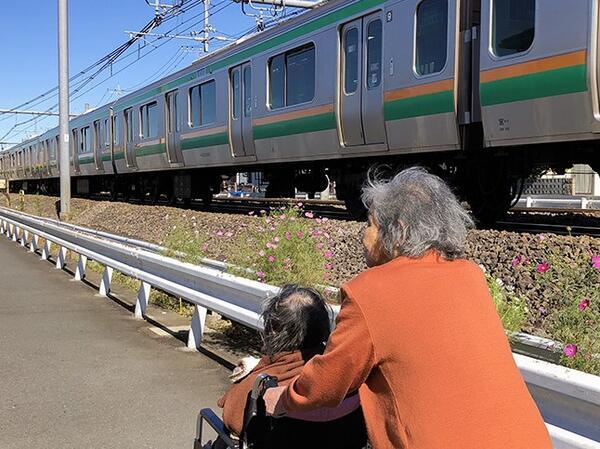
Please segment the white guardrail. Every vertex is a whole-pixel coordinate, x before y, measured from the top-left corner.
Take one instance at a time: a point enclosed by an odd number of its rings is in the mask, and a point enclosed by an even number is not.
[[[78,257],[75,279],[83,281],[87,261],[92,260],[105,266],[99,290],[104,297],[109,294],[113,269],[141,281],[135,307],[135,317],[144,319],[151,288],[156,288],[181,298],[195,306],[187,346],[194,348],[200,348],[207,310],[212,310],[232,320],[258,330],[262,327],[260,315],[263,302],[278,291],[275,287],[225,273],[219,262],[204,261],[204,266],[192,265],[161,255],[159,246],[152,244],[28,215],[0,207],[0,232],[30,251],[41,255],[42,260],[49,260],[52,245],[58,246],[54,263],[59,270],[65,267],[66,252],[70,251]],[[600,449],[600,377],[584,373],[521,355],[515,354],[515,360],[546,422],[556,449]]]
[[[522,208],[557,209],[558,212],[562,209],[571,210],[577,209],[586,210],[600,210],[600,200],[596,197],[570,196],[558,197],[528,195],[520,198],[515,207]]]

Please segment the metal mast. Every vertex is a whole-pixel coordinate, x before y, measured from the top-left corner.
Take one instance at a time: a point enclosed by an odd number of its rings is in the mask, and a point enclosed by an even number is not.
[[[58,30],[59,76],[59,147],[60,189],[60,211],[61,219],[67,219],[70,213],[71,188],[70,169],[69,146],[69,82],[68,71],[68,0],[58,0]]]

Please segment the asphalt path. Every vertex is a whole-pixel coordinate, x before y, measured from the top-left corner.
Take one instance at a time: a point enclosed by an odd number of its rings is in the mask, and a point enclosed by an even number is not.
[[[214,406],[216,400],[227,386],[227,369],[198,353],[185,351],[182,343],[170,337],[159,337],[148,331],[150,324],[134,319],[129,312],[111,300],[97,296],[93,289],[77,282],[0,235],[0,449],[73,448],[192,448],[196,415],[201,407]]]

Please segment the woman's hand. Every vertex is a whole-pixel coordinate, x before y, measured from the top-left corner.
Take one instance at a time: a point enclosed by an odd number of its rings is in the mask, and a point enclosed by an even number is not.
[[[278,387],[270,388],[265,391],[263,398],[265,402],[266,410],[267,414],[271,415],[275,417],[281,417],[285,415],[286,411],[283,405],[282,396],[287,388],[286,386],[280,386]]]

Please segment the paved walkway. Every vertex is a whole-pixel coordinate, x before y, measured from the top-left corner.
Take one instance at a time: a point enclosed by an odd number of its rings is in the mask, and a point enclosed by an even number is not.
[[[171,338],[152,337],[146,322],[134,320],[129,312],[112,301],[97,296],[91,288],[76,282],[0,235],[0,449],[137,448],[175,449],[191,447],[195,430],[195,421],[198,410],[204,406],[214,407],[215,401],[227,385],[227,370],[200,354],[182,351],[182,343]]]

